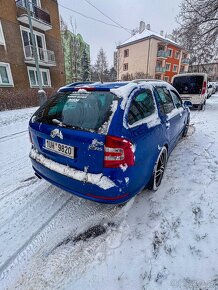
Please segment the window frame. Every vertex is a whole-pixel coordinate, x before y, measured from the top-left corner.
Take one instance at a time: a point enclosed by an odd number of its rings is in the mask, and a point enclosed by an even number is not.
[[[164,81],[169,82],[169,76],[164,76]],[[166,79],[167,77],[167,81]]]
[[[128,71],[128,63],[124,63],[123,66],[123,71]],[[127,68],[125,68],[126,65]]]
[[[0,21],[0,45],[6,46],[6,44],[3,30],[1,20]]]
[[[171,113],[176,107],[173,99],[171,95],[171,93],[167,87],[165,86],[163,86],[159,85],[161,86],[156,86],[155,88],[157,94],[158,94],[157,98],[159,95],[160,100],[163,101],[162,100],[158,91],[158,89],[163,89],[167,90],[168,93],[171,99],[173,106],[172,110],[171,111],[166,113],[165,106],[164,108],[164,103],[161,104],[159,101],[159,100],[157,100],[159,111],[162,116],[164,115],[166,116],[170,114],[171,114]]]
[[[0,78],[0,87],[14,87],[13,77],[12,75],[11,68],[9,63],[0,62],[0,66],[5,67],[6,69],[7,75],[9,82],[8,84],[2,83],[1,79],[1,75]]]
[[[152,118],[152,121],[155,115],[156,119],[159,119],[158,110],[156,100],[154,96],[153,90],[149,88],[141,88],[135,91],[136,90],[134,90],[127,103],[126,106],[123,119],[124,127],[127,128],[132,128],[149,123],[149,122]],[[143,118],[134,122],[133,124],[129,124],[128,120],[128,116],[131,104],[133,99],[145,91],[148,90],[152,93],[151,94],[153,100],[154,108],[154,112],[150,114],[150,115]]]
[[[175,64],[174,63],[173,68],[173,72],[176,72],[177,74],[178,70],[178,66],[179,65]],[[175,68],[176,66],[176,69],[174,69]]]
[[[183,102],[181,98],[177,92],[175,90],[171,89],[170,88],[170,93],[172,97],[174,104],[177,109],[183,108]],[[180,101],[181,105],[180,107],[177,107],[172,93],[174,93],[178,99]]]
[[[124,52],[124,58],[129,57],[129,49],[125,49]]]
[[[171,63],[167,63],[166,61],[165,68],[167,64],[168,66],[169,64],[169,69],[166,68],[166,71],[171,71]]]
[[[36,36],[40,36],[42,39],[42,47],[43,45],[42,49],[45,50],[47,50],[45,35],[45,34],[39,32],[35,30],[33,30],[33,32],[35,39],[36,47],[38,55],[39,56],[40,54]],[[26,60],[27,60],[30,58],[26,56],[26,54],[24,42],[23,35],[22,31],[24,31],[30,34],[30,29],[21,25],[20,26],[20,30],[22,42],[24,55]],[[31,45],[30,43],[29,45]]]
[[[41,0],[36,0],[37,2],[37,7],[41,8]],[[22,4],[21,8],[22,7],[26,9],[25,2],[25,0],[21,0]],[[32,2],[32,0],[30,0],[31,3],[30,4],[30,8],[33,8],[31,6],[33,5]],[[20,6],[20,5],[19,4],[19,6]]]
[[[180,52],[176,50],[175,52],[174,50],[174,59],[177,59],[177,61],[180,57]],[[178,54],[177,58],[176,55],[176,54]]]
[[[173,49],[169,48],[166,50],[170,51],[169,56],[168,57],[172,58],[173,56]]]
[[[36,74],[36,67],[27,66],[27,70],[29,81],[30,88],[38,88],[39,86],[39,85]],[[51,82],[50,71],[49,69],[41,68],[40,67],[40,71],[42,83],[42,87],[46,88],[50,88],[51,86]],[[34,71],[34,76],[36,81],[36,85],[34,85],[31,83],[30,72],[30,71]],[[48,83],[48,85],[44,85],[43,82],[43,78],[42,73],[45,72],[46,72]]]

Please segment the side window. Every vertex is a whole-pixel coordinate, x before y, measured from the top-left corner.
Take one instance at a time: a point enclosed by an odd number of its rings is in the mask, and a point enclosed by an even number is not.
[[[177,109],[178,108],[182,107],[182,101],[176,92],[171,90],[171,94],[175,105]]]
[[[160,108],[161,113],[163,113],[167,114],[171,112],[175,107],[171,96],[168,90],[164,87],[158,87],[156,88],[158,93],[157,95],[158,101]]]
[[[132,125],[133,124],[138,121],[143,119],[149,116],[155,112],[155,107],[154,100],[152,94],[153,93],[149,90],[147,89],[133,97],[129,110],[128,115],[128,124]]]

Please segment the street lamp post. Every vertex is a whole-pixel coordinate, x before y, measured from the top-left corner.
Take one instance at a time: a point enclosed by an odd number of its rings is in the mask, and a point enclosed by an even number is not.
[[[39,61],[38,54],[36,46],[36,42],[33,31],[32,20],[30,8],[30,4],[29,0],[25,0],[26,7],[28,16],[28,21],[29,23],[31,42],[32,40],[33,54],[35,62],[37,76],[39,87],[38,95],[39,99],[39,105],[42,105],[46,100],[47,99],[46,94],[42,87],[42,79],[39,67]]]

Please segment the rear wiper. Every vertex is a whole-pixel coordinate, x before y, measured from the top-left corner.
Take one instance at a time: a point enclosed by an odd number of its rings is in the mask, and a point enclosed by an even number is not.
[[[52,122],[55,124],[59,125],[61,127],[65,127],[68,126],[59,120],[57,119],[52,119]]]

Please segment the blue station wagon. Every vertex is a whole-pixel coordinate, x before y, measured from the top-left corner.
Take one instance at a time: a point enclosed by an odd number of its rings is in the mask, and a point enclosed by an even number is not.
[[[67,191],[84,198],[103,203],[124,203],[146,187],[150,189],[157,190],[160,185],[169,155],[181,137],[187,134],[190,117],[189,104],[184,104],[175,88],[165,82],[159,81],[134,81],[132,82],[122,82],[68,86],[61,89],[35,112],[29,123],[29,132],[32,145],[30,156],[35,174],[53,184]]]

